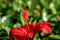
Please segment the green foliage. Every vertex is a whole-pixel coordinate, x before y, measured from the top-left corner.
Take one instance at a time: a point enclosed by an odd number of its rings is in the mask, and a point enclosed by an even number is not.
[[[60,40],[60,0],[0,0],[0,40],[8,40],[9,32],[12,27],[17,27],[15,28],[20,27],[25,25],[22,15],[22,12],[23,8],[27,7],[28,5],[29,17],[29,21],[30,25],[32,23],[40,22],[49,21],[53,23],[51,29],[52,27],[53,32],[52,35],[48,35],[48,36],[41,38],[44,40]],[[38,34],[34,37],[34,39],[32,40],[40,40],[41,39]],[[46,35],[45,33],[44,37]]]

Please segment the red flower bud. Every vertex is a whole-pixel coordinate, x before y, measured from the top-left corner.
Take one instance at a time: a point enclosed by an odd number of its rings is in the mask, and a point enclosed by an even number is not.
[[[23,11],[23,15],[22,13],[23,18],[27,25],[28,22],[29,16],[29,14],[27,8],[24,8]]]

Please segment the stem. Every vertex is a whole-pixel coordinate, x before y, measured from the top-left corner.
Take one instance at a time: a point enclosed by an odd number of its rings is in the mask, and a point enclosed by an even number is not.
[[[33,38],[29,39],[32,40],[33,40]]]
[[[40,33],[39,31],[38,35],[39,33],[40,40],[43,40],[43,38]]]

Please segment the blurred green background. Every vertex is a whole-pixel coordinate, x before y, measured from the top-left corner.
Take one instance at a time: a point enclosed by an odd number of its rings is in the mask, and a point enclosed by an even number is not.
[[[24,21],[22,17],[22,12],[23,8],[28,7],[29,15],[29,23],[34,23],[47,21],[50,22],[54,23],[53,24],[51,27],[53,31],[54,32],[50,35],[46,36],[44,35],[47,35],[42,33],[45,37],[42,38],[42,40],[60,40],[60,0],[0,0],[0,40],[9,40],[9,32],[12,27],[16,27],[15,28],[19,27],[24,26]],[[41,39],[41,36],[40,38],[38,34],[37,33],[33,40],[40,40]]]

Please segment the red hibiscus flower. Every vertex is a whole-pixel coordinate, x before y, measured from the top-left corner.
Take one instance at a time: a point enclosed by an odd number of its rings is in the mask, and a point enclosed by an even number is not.
[[[52,33],[52,29],[50,28],[51,24],[50,22],[45,22],[41,23],[31,24],[28,23],[28,19],[29,15],[28,16],[28,11],[25,7],[23,10],[23,15],[22,15],[24,19],[24,20],[26,23],[26,25],[21,28],[12,28],[9,34],[9,40],[13,40],[13,36],[14,38],[15,36],[16,40],[29,40],[34,37],[37,32],[41,32],[42,31],[48,34],[51,34]]]

